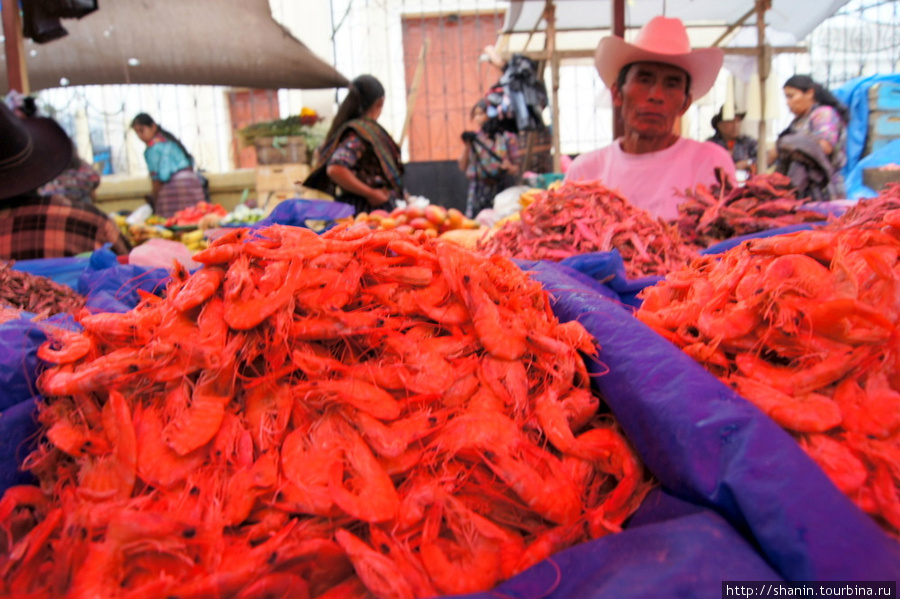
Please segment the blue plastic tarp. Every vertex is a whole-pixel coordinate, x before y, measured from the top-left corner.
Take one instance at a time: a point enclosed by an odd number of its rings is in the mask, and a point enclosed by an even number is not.
[[[87,297],[87,307],[94,312],[125,312],[136,306],[140,300],[139,290],[159,295],[163,290],[171,275],[166,269],[120,264],[116,255],[106,247],[92,253],[86,266],[79,277],[76,289]]]
[[[847,129],[847,163],[842,170],[845,181],[849,180],[854,170],[858,170],[858,164],[862,160],[869,131],[869,90],[875,83],[900,83],[900,74],[885,74],[854,78],[843,86],[832,91],[834,95],[847,106],[850,112],[850,119]],[[868,196],[855,195],[863,191],[859,186],[852,186],[847,183],[847,198],[872,197]]]
[[[14,262],[13,269],[48,278],[58,283],[66,285],[77,290],[78,279],[89,263],[89,257],[64,257],[62,258],[49,258],[29,260],[22,260]]]
[[[306,221],[311,220],[327,221],[332,223],[338,219],[354,215],[354,208],[350,205],[342,202],[305,199],[284,200],[276,206],[266,218],[254,224],[252,228],[258,229],[275,224],[296,226],[308,228]]]
[[[891,142],[861,159],[847,175],[845,183],[848,196],[856,199],[877,197],[880,193],[864,184],[864,170],[868,168],[876,168],[890,164],[900,164],[900,138]]]

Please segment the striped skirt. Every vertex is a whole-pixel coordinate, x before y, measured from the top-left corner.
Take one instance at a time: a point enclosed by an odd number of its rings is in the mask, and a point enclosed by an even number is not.
[[[199,178],[193,170],[186,169],[173,174],[169,181],[162,185],[156,199],[155,214],[167,218],[172,216],[178,211],[206,200],[203,187]]]

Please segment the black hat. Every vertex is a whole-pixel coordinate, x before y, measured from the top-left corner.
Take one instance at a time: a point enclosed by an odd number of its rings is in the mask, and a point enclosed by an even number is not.
[[[723,120],[723,112],[724,106],[722,106],[718,112],[711,120],[711,124],[714,130],[718,130],[717,129],[718,124]],[[747,112],[736,112],[734,116],[735,119],[743,119]]]
[[[53,119],[40,117],[19,117],[4,103],[0,101],[0,200],[10,198],[35,189],[50,181],[63,171],[70,162],[73,150],[71,141],[66,133]]]

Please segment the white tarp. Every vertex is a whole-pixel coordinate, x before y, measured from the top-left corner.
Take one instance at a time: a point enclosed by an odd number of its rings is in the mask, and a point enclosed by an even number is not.
[[[680,18],[691,30],[693,46],[711,45],[730,25],[738,22],[747,12],[753,10],[756,4],[754,0],[625,0],[625,24],[627,29],[638,29],[653,17],[661,15]],[[795,45],[804,39],[814,28],[844,5],[849,0],[772,0],[770,9],[766,11],[767,41],[770,45]],[[610,29],[612,18],[612,0],[555,0],[556,28],[558,32]],[[542,15],[546,4],[546,0],[512,0],[502,31],[506,33],[525,33],[544,30],[546,26],[542,21]],[[753,47],[758,45],[755,12],[727,43],[727,47]]]
[[[80,19],[65,19],[60,21],[70,34],[43,45],[25,40],[24,51],[29,83],[32,91],[70,85],[120,84],[124,83],[210,85],[271,89],[320,89],[346,86],[346,79],[272,18],[268,0],[114,0],[99,3],[99,9]],[[5,52],[0,44],[0,94],[8,92]]]

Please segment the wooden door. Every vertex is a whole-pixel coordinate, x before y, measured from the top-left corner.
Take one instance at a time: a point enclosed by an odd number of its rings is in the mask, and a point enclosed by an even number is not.
[[[407,91],[411,88],[421,49],[427,38],[430,46],[424,60],[424,69],[408,132],[410,162],[456,160],[462,151],[461,133],[471,127],[469,114],[474,103],[485,95],[490,86],[499,80],[501,71],[488,62],[478,62],[485,46],[495,43],[504,18],[502,11],[488,14],[425,16],[412,16],[403,18],[403,43]]]
[[[227,92],[233,139],[232,145],[233,159],[236,168],[252,168],[257,166],[256,152],[253,147],[242,147],[238,131],[247,125],[280,118],[279,104],[276,90],[246,89],[234,89]]]

